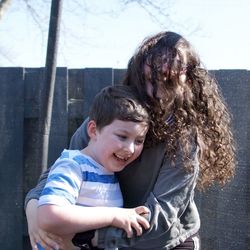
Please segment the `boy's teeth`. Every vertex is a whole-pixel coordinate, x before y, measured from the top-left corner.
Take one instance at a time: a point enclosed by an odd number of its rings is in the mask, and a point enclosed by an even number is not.
[[[126,161],[128,158],[127,156],[125,159],[125,157],[118,155],[116,155],[116,157],[122,160]]]

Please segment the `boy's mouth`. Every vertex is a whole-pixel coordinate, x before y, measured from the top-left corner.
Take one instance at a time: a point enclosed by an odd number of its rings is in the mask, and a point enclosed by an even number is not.
[[[128,161],[131,156],[125,156],[117,154],[114,153],[114,156],[118,159],[125,162]]]

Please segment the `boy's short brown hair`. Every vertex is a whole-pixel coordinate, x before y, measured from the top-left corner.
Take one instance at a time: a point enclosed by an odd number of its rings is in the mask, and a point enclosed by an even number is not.
[[[95,97],[91,106],[89,114],[89,119],[95,121],[98,129],[101,130],[105,126],[109,125],[111,123],[116,119],[124,121],[141,122],[149,123],[149,116],[147,110],[141,104],[138,98],[133,90],[131,86],[117,85],[109,86],[102,89]]]

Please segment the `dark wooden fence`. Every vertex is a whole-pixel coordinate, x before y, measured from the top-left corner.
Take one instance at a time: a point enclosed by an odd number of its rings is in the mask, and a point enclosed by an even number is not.
[[[0,68],[0,134],[1,138],[0,151],[0,197],[1,201],[0,208],[0,249],[9,250],[30,250],[26,221],[23,208],[23,201],[27,191],[35,185],[41,172],[39,165],[41,154],[41,133],[39,124],[41,112],[41,99],[43,92],[43,84],[44,68]],[[250,71],[244,70],[219,70],[213,72],[219,81],[225,97],[234,115],[234,124],[238,147],[238,163],[237,173],[233,181],[222,190],[215,187],[204,193],[197,195],[197,201],[202,219],[201,232],[203,243],[202,250],[249,249],[249,194],[249,185],[250,149],[249,145],[250,119]],[[58,67],[57,71],[51,133],[49,148],[49,162],[52,163],[58,156],[63,148],[67,148],[70,137],[75,130],[81,123],[88,112],[88,108],[95,94],[102,88],[107,85],[119,83],[124,73],[124,69],[100,68],[70,69]]]

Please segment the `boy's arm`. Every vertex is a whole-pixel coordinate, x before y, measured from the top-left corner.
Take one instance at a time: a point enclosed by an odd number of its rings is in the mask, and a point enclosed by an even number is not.
[[[124,229],[127,233],[127,237],[131,237],[133,233],[132,228],[136,231],[139,236],[142,232],[142,228],[148,229],[149,225],[148,220],[141,215],[149,212],[147,208],[142,206],[128,209],[112,207],[87,207],[71,205],[61,206],[46,204],[38,207],[38,221],[39,225],[43,230],[60,235],[65,235],[74,234],[77,232],[82,232],[94,229],[105,227],[110,225]]]

